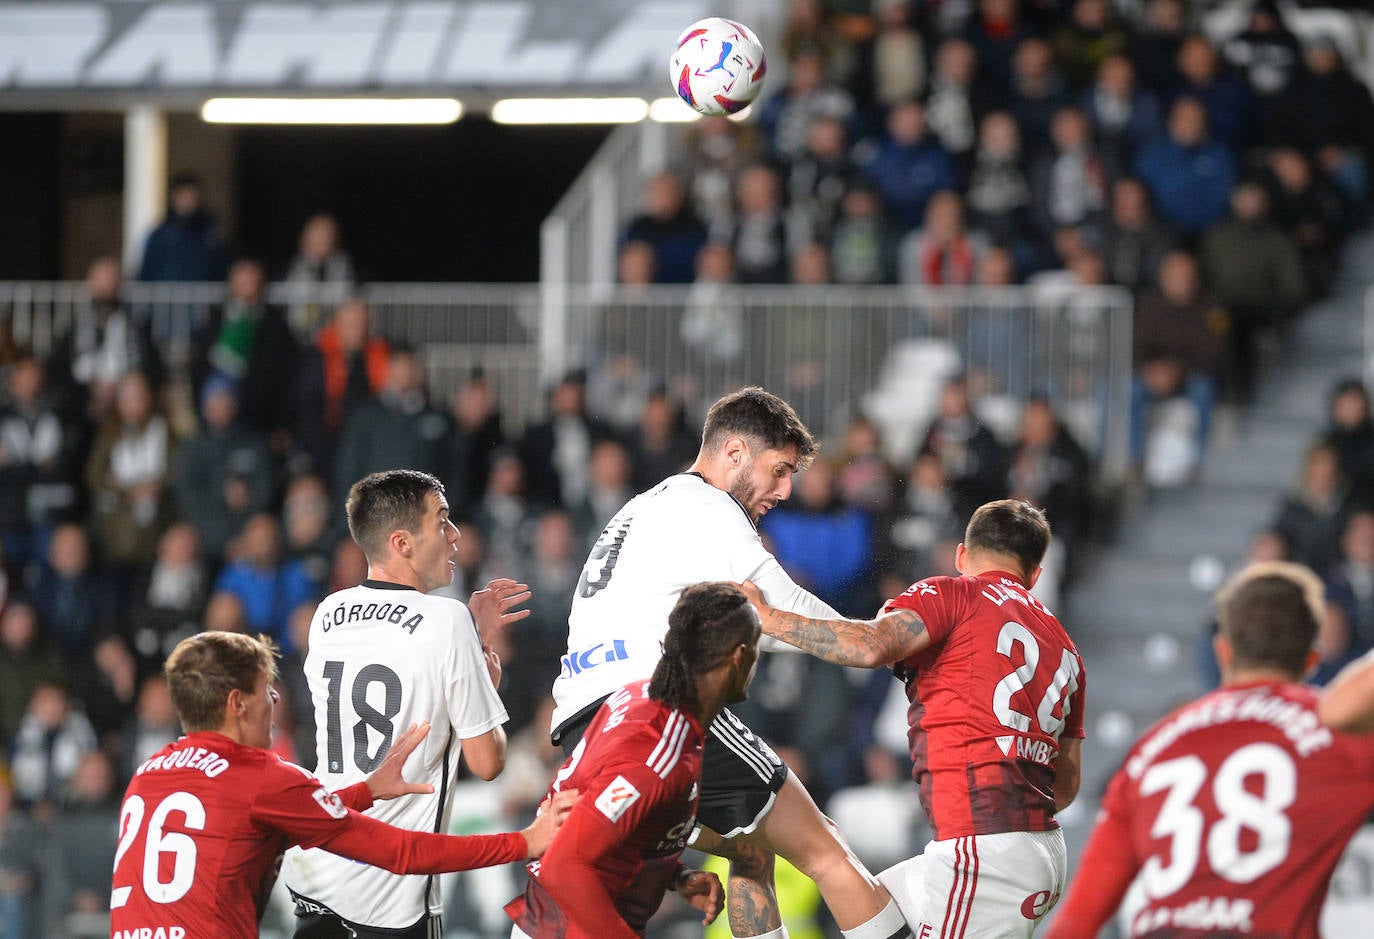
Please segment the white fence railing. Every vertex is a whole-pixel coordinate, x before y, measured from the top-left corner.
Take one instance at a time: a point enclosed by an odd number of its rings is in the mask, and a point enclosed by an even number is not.
[[[863,413],[883,426],[894,459],[906,459],[934,409],[942,380],[959,371],[969,375],[990,424],[1010,433],[1021,398],[1044,393],[1109,472],[1124,466],[1129,394],[1132,307],[1128,292],[1110,287],[1072,290],[694,286],[644,288],[559,286],[561,315],[551,327],[546,285],[372,284],[359,291],[373,311],[374,328],[391,341],[414,347],[421,355],[435,400],[442,403],[475,367],[491,375],[512,430],[541,415],[547,378],[571,367],[587,370],[590,402],[607,419],[631,422],[649,389],[666,385],[695,413],[725,390],[758,382],[788,397],[816,430],[835,434],[853,414]],[[16,343],[44,356],[79,316],[90,315],[82,284],[0,281],[0,321]],[[185,352],[225,293],[220,284],[129,284],[122,298],[134,315],[146,319],[173,362],[185,361]],[[323,320],[342,297],[325,289],[278,284],[270,286],[267,299]],[[556,359],[549,360],[550,328],[556,333]]]

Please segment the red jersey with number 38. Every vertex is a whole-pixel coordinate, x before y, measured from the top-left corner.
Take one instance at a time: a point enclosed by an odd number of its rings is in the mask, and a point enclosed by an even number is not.
[[[988,572],[977,576],[935,577],[915,583],[884,609],[910,609],[919,615],[933,642],[924,651],[899,663],[896,670],[907,682],[910,745],[914,778],[935,839],[1056,828],[1053,787],[1054,769],[1061,737],[1082,738],[1085,671],[1078,651],[1057,619],[1009,572]]]

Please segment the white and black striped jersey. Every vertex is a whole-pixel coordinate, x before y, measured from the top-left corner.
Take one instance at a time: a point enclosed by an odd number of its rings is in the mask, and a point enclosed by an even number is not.
[[[432,783],[436,792],[376,803],[366,814],[405,829],[446,832],[452,807],[449,798],[462,740],[478,737],[506,722],[508,715],[491,681],[473,616],[462,603],[391,583],[370,580],[328,596],[318,607],[311,625],[305,669],[314,705],[318,778],[333,791],[363,780],[381,762],[395,737],[417,721],[429,721],[433,729],[408,760],[403,774],[408,781]],[[428,911],[441,912],[435,878],[422,875],[398,875],[320,851],[291,849],[282,872],[292,892],[331,911],[348,923],[383,928],[410,927]]]
[[[838,613],[796,584],[763,545],[752,521],[739,502],[695,473],[674,475],[628,502],[605,527],[583,568],[570,611],[568,648],[553,688],[556,704],[551,730],[557,728],[589,706],[628,683],[650,678],[660,657],[669,614],[683,588],[704,581],[755,581],[773,606],[820,618],[838,617]],[[760,647],[772,651],[796,649],[768,639]]]

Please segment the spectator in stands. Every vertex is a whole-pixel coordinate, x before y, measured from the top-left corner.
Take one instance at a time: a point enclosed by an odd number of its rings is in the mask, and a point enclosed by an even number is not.
[[[1087,86],[1107,57],[1126,52],[1129,35],[1124,25],[1117,20],[1108,0],[1073,0],[1069,20],[1054,31],[1051,40],[1055,61],[1072,86],[1079,88]]]
[[[1112,187],[1111,210],[1103,226],[1103,255],[1110,282],[1140,292],[1155,282],[1162,259],[1173,244],[1173,232],[1153,214],[1148,191],[1134,176],[1119,179]]]
[[[651,176],[644,187],[644,211],[630,222],[625,233],[625,241],[646,243],[652,248],[655,262],[655,282],[678,284],[692,282],[696,255],[706,241],[708,230],[689,202],[681,178],[672,170],[663,170]]]
[[[1060,72],[1056,70],[1049,44],[1038,38],[1028,38],[1017,47],[1012,63],[1012,79],[1008,103],[1021,131],[1026,154],[1034,156],[1050,144],[1050,127],[1053,114],[1069,102],[1068,86]]]
[[[247,630],[268,634],[284,649],[294,649],[287,627],[291,614],[299,605],[319,599],[322,586],[311,581],[303,564],[298,559],[283,559],[280,525],[274,516],[264,513],[251,517],[232,547],[229,561],[216,579],[214,591],[231,593],[241,601]]]
[[[1093,143],[1088,119],[1080,108],[1069,106],[1055,112],[1051,125],[1051,146],[1032,166],[1030,179],[1035,219],[1045,237],[1062,228],[1077,228],[1099,224],[1107,205],[1109,181],[1106,163]]]
[[[1135,155],[1163,132],[1163,118],[1159,102],[1153,92],[1137,87],[1134,67],[1127,55],[1117,54],[1105,59],[1099,67],[1094,84],[1081,95],[1080,104],[1092,127],[1109,176],[1118,180],[1133,164]]]
[[[33,810],[40,820],[46,820],[60,797],[63,787],[75,772],[83,757],[96,749],[96,736],[86,716],[74,708],[62,686],[42,682],[36,688],[11,744],[11,768],[16,799],[23,808]]]
[[[128,779],[142,763],[181,735],[181,727],[164,675],[154,674],[145,678],[139,687],[134,712],[129,719],[123,735],[120,775]]]
[[[1272,181],[1273,216],[1278,223],[1293,235],[1302,254],[1309,295],[1314,298],[1325,296],[1329,290],[1339,258],[1340,228],[1345,210],[1338,193],[1330,182],[1315,174],[1309,159],[1297,148],[1279,147],[1267,152],[1267,168]]]
[[[638,492],[631,485],[633,469],[629,452],[619,440],[607,438],[594,444],[587,460],[588,484],[584,500],[568,507],[576,527],[580,543],[586,550],[590,548],[615,513]]]
[[[295,438],[298,446],[309,456],[313,471],[326,478],[332,478],[332,455],[344,423],[351,414],[381,391],[386,384],[389,348],[385,340],[371,332],[369,308],[362,300],[345,301],[336,309],[330,323],[321,330],[303,360],[298,381]]]
[[[1179,50],[1177,62],[1180,81],[1176,91],[1176,96],[1192,98],[1201,103],[1206,111],[1207,125],[1216,141],[1228,147],[1233,155],[1251,143],[1258,104],[1245,81],[1224,71],[1212,43],[1205,36],[1193,35],[1184,40]]]
[[[307,474],[293,478],[287,487],[282,506],[283,526],[287,558],[301,563],[312,583],[321,584],[328,582],[334,546],[339,539],[339,534],[331,523],[333,516],[326,486],[318,476]]]
[[[923,227],[907,236],[899,247],[899,278],[901,283],[928,286],[968,286],[974,283],[980,257],[989,247],[988,238],[981,232],[971,232],[966,229],[963,201],[956,191],[943,191],[933,195],[928,203]]]
[[[982,76],[990,92],[999,98],[1003,97],[1010,86],[1014,53],[1020,43],[1033,35],[1031,26],[1024,22],[1018,0],[980,0],[977,10],[964,30],[964,36],[973,46]]]
[[[61,684],[66,670],[59,652],[47,640],[40,628],[36,611],[26,599],[18,598],[10,602],[0,614],[0,747],[6,748],[18,729],[29,702],[40,684]]]
[[[407,468],[433,474],[441,472],[444,462],[444,450],[450,428],[447,416],[431,408],[428,402],[422,367],[415,354],[407,349],[392,348],[385,384],[376,397],[363,403],[344,423],[335,455],[335,493],[345,494],[354,483],[370,473],[391,469]]]
[[[895,502],[897,481],[896,475],[885,454],[881,430],[871,419],[861,415],[851,420],[845,430],[841,460],[837,465],[837,495],[845,504],[855,506],[866,512],[875,520],[883,520],[892,510]]]
[[[868,600],[864,583],[873,555],[873,529],[870,519],[861,509],[844,504],[838,497],[836,468],[826,460],[817,460],[803,473],[798,475],[793,497],[767,514],[760,523],[760,530],[769,540],[779,562],[798,583],[829,604],[842,609],[860,608],[863,600]]]
[[[1203,237],[1201,255],[1204,277],[1211,293],[1230,313],[1230,351],[1235,393],[1240,401],[1251,400],[1258,364],[1257,334],[1264,329],[1283,325],[1299,310],[1306,298],[1306,286],[1301,257],[1292,237],[1269,218],[1269,197],[1259,181],[1243,180],[1231,193],[1231,218],[1212,227]]]
[[[846,127],[842,121],[828,117],[818,117],[809,128],[805,150],[789,167],[786,183],[791,216],[789,225],[799,239],[810,241],[827,241],[831,236],[840,213],[840,204],[855,175],[855,169],[850,159]]]
[[[145,322],[137,322],[120,299],[122,277],[117,259],[101,256],[90,265],[85,280],[87,299],[76,311],[70,331],[54,343],[48,364],[58,407],[75,417],[97,423],[104,418],[113,401],[115,384],[130,370],[142,370],[154,387],[160,387],[163,376],[163,364]]]
[[[182,174],[172,178],[169,196],[169,208],[167,218],[146,237],[138,278],[142,281],[219,281],[225,277],[228,262],[223,235],[217,222],[204,204],[202,187],[199,178],[189,174]]]
[[[914,22],[912,4],[903,0],[875,0],[872,11],[876,27],[868,36],[856,43],[853,52],[857,61],[849,84],[859,109],[865,114],[887,109],[901,101],[921,97],[924,93],[927,73],[924,41]]]
[[[1259,99],[1261,109],[1266,109],[1270,101],[1283,94],[1302,71],[1301,50],[1297,39],[1285,23],[1276,0],[1253,0],[1245,29],[1223,42],[1220,50],[1227,63],[1246,78],[1251,90]]]
[[[927,124],[959,168],[961,180],[966,179],[972,163],[980,120],[991,109],[992,103],[985,87],[980,81],[979,64],[974,47],[962,38],[950,38],[943,41],[936,50],[935,60],[925,101]]]
[[[1131,457],[1137,469],[1144,466],[1151,408],[1156,403],[1184,396],[1195,409],[1194,452],[1190,461],[1196,474],[1205,450],[1223,362],[1226,315],[1202,290],[1196,258],[1185,251],[1171,251],[1161,262],[1158,290],[1147,292],[1137,304],[1135,316],[1131,417]]]
[[[1334,566],[1327,570],[1326,584],[1328,600],[1341,610],[1346,627],[1347,639],[1344,655],[1327,670],[1332,674],[1343,665],[1360,657],[1374,648],[1374,511],[1362,509],[1349,515],[1340,538],[1340,554]]]
[[[490,571],[518,571],[528,556],[538,507],[547,504],[535,503],[526,497],[525,472],[520,459],[511,451],[502,451],[493,455],[490,477],[482,499],[471,512],[472,519],[481,536],[477,543],[486,549],[471,561]],[[468,583],[469,591],[474,589],[485,580]],[[584,454],[590,454],[590,443]]]
[[[865,180],[856,180],[844,193],[829,244],[834,282],[838,284],[857,285],[889,284],[895,282],[896,248],[897,242],[876,190]]]
[[[1171,94],[1180,81],[1177,66],[1178,53],[1186,34],[1188,24],[1184,0],[1147,0],[1143,28],[1134,38],[1130,46],[1130,57],[1138,70],[1142,86],[1160,95]]]
[[[659,387],[651,392],[636,426],[629,436],[628,444],[632,467],[631,487],[635,493],[644,491],[671,475],[683,472],[694,461],[699,445],[697,437],[687,428],[681,405],[670,395],[666,388]]]
[[[172,519],[172,501],[169,491],[178,444],[168,423],[157,404],[144,374],[130,371],[118,382],[114,410],[98,430],[86,468],[86,482],[92,497],[92,536],[105,564],[132,566],[152,562],[159,536]]]
[[[275,493],[272,458],[265,436],[239,420],[238,388],[230,379],[216,373],[204,384],[200,396],[202,428],[182,446],[177,459],[173,491],[180,516],[192,524],[198,534],[200,546],[212,563],[220,562],[230,541],[239,533],[249,517],[266,509]]]
[[[1348,483],[1341,471],[1338,452],[1328,444],[1319,443],[1307,449],[1297,487],[1282,500],[1272,528],[1282,536],[1289,546],[1291,559],[1326,575],[1339,559],[1340,537],[1356,504],[1352,498]]]
[[[772,168],[763,164],[754,164],[741,171],[736,184],[737,212],[730,228],[720,239],[729,243],[735,257],[735,277],[741,283],[781,283],[787,280],[787,258],[790,240],[782,205],[779,177]]]
[[[757,150],[751,125],[721,117],[706,117],[691,125],[686,150],[689,160],[690,189],[694,211],[706,224],[710,233],[729,230],[734,211],[734,179],[751,153]]]
[[[1190,97],[1181,97],[1174,104],[1169,113],[1167,135],[1146,147],[1136,159],[1135,172],[1149,189],[1155,205],[1164,219],[1187,235],[1196,237],[1224,215],[1236,174],[1234,157],[1228,147],[1209,136],[1207,112],[1199,101]]]
[[[119,734],[127,714],[133,710],[138,684],[138,666],[122,634],[112,633],[99,637],[88,658],[75,664],[69,671],[68,690],[87,716],[102,744],[113,752],[117,747]]]
[[[1026,258],[1032,249],[1028,243],[1033,237],[1031,230],[1031,191],[1023,159],[1020,132],[1012,115],[1006,111],[993,111],[983,118],[968,191],[968,203],[973,225],[987,233],[994,243],[1018,251]]]
[[[934,454],[939,460],[954,501],[953,505],[956,516],[967,519],[980,504],[1004,497],[1007,466],[1005,449],[974,412],[967,379],[961,375],[947,379],[941,390],[937,414],[921,439],[920,454]]]
[[[1018,438],[1011,451],[1008,487],[1009,497],[1027,501],[1041,508],[1053,522],[1054,538],[1063,545],[1070,570],[1088,530],[1092,506],[1092,467],[1087,454],[1060,420],[1047,397],[1033,396],[1024,403]]]
[[[501,414],[491,378],[480,367],[473,370],[455,392],[451,406],[452,431],[447,442],[446,469],[442,476],[446,484],[451,507],[455,516],[465,515],[480,499],[489,476],[492,456],[507,443],[501,425]]]
[[[521,576],[529,585],[531,597],[525,605],[532,614],[513,626],[509,633],[517,664],[502,673],[511,675],[509,686],[502,689],[502,697],[511,715],[512,726],[519,727],[531,719],[560,669],[560,660],[567,647],[567,625],[572,599],[577,589],[588,542],[582,537],[572,517],[562,509],[552,509],[540,515],[534,526],[529,554]],[[546,742],[549,724],[542,727]]]
[[[325,306],[337,303],[352,295],[359,282],[350,254],[340,246],[339,222],[333,215],[321,212],[309,217],[302,228],[298,242],[298,250],[287,269],[282,282],[301,292],[290,308],[289,326],[302,342],[309,342],[323,322]]]
[[[593,446],[600,441],[613,436],[608,427],[588,413],[586,405],[586,374],[580,371],[566,373],[548,392],[548,416],[545,421],[528,426],[517,449],[524,469],[528,499],[535,506],[575,506],[586,498],[589,484],[587,462]]]
[[[879,550],[888,558],[885,573],[892,573],[902,584],[908,584],[936,570],[935,552],[937,543],[953,535],[957,538],[964,521],[957,510],[940,455],[931,451],[917,454],[910,462],[902,479],[902,485],[893,519]]]
[[[19,937],[42,934],[42,924],[38,900],[41,877],[40,871],[45,839],[43,830],[30,816],[16,805],[15,794],[8,773],[0,773],[0,935]]]
[[[689,362],[696,373],[713,375],[718,384],[736,386],[743,380],[739,372],[745,345],[745,316],[740,295],[730,287],[735,281],[735,258],[728,244],[712,243],[703,248],[697,259],[697,279],[687,293],[680,329],[681,338],[686,347]]]
[[[763,102],[757,122],[768,139],[771,155],[783,164],[788,163],[802,154],[810,125],[815,118],[826,115],[847,122],[852,120],[855,108],[853,99],[849,92],[826,78],[827,61],[824,51],[816,45],[807,45],[797,50],[788,63],[786,87]]]
[[[248,628],[244,603],[237,594],[224,590],[216,590],[206,604],[203,616],[205,631],[246,632]]]
[[[886,123],[887,134],[862,168],[864,174],[874,184],[893,220],[903,232],[914,229],[923,219],[927,202],[934,193],[956,187],[959,182],[954,162],[927,127],[924,106],[914,100],[897,103],[889,112]]]
[[[281,383],[294,374],[299,362],[299,349],[281,308],[264,302],[265,271],[258,261],[245,259],[234,262],[228,277],[228,298],[224,304],[212,308],[209,319],[200,335],[193,370],[193,382],[198,390],[215,374],[231,379],[237,387],[239,399],[238,412],[246,424],[265,435],[280,433],[290,426],[289,396],[282,394]]]
[[[200,614],[204,607],[208,591],[208,574],[201,556],[197,530],[189,524],[179,523],[168,528],[159,541],[156,558],[149,570],[135,579],[129,588],[125,605],[124,622],[143,675],[159,674],[166,658],[178,642],[200,630]]]
[[[5,560],[17,570],[43,554],[53,524],[76,511],[80,494],[77,485],[81,444],[80,431],[61,419],[45,389],[45,369],[38,359],[24,356],[10,366],[7,378],[8,401],[0,412],[0,536]]]
[[[77,523],[64,523],[55,529],[49,544],[46,561],[37,565],[29,591],[43,634],[51,640],[69,664],[84,660],[99,637],[115,631],[117,616],[117,594],[108,577],[91,563],[90,546],[85,529]]]
[[[1374,506],[1374,427],[1368,393],[1363,383],[1357,378],[1346,378],[1336,384],[1329,397],[1327,426],[1320,440],[1335,449],[1344,478],[1349,481],[1353,497],[1362,505]]]
[[[120,811],[115,776],[108,757],[99,750],[83,755],[60,794],[60,811],[55,815],[51,830],[44,888],[45,920],[63,933],[90,934],[85,923],[107,925],[110,902],[110,860],[114,855],[121,834],[118,822]]]

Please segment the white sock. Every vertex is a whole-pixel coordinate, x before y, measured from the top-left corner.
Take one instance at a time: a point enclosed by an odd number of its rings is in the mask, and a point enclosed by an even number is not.
[[[788,939],[788,933],[785,926],[779,926],[778,928],[752,937],[736,937],[736,939]]]
[[[885,908],[869,920],[855,927],[842,931],[842,935],[847,939],[908,939],[912,935],[911,930],[895,901],[890,900]]]

